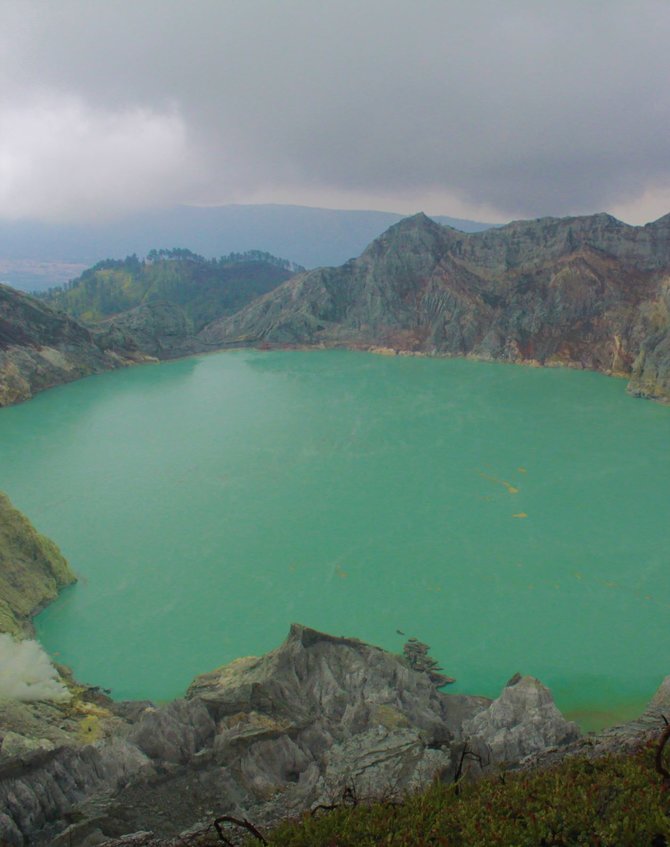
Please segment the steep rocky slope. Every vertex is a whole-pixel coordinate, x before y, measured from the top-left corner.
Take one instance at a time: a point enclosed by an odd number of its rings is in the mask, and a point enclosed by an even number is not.
[[[14,508],[6,496],[0,492],[0,632],[7,632],[13,635],[25,635],[31,632],[30,618],[56,597],[59,589],[75,581],[75,577],[64,558],[54,543],[36,531],[27,519]]]
[[[97,695],[97,706],[84,719],[62,705],[63,723],[72,725],[69,742],[60,737],[43,749],[30,751],[24,734],[54,731],[33,709],[30,724],[24,712],[2,713],[4,728],[24,737],[24,746],[13,736],[9,755],[0,755],[0,840],[12,845],[36,844],[79,845],[146,829],[167,837],[221,814],[249,815],[262,824],[340,797],[345,789],[355,790],[360,797],[401,792],[428,784],[435,776],[452,781],[466,746],[478,756],[465,758],[473,773],[576,739],[580,732],[557,711],[546,688],[530,677],[515,678],[496,700],[437,692],[427,674],[412,670],[398,657],[354,639],[336,638],[294,624],[284,644],[264,657],[242,659],[194,680],[185,699],[157,708],[147,703],[115,703]],[[96,727],[99,740],[88,744],[87,728]]]
[[[110,346],[75,320],[37,300],[8,287],[0,285],[0,407],[31,398],[38,391],[85,376],[146,359],[146,355],[133,346]]]
[[[223,814],[246,817],[262,828],[300,812],[355,796],[359,801],[379,797],[395,799],[436,779],[449,785],[458,776],[470,781],[502,769],[543,769],[571,756],[593,758],[635,749],[650,739],[657,739],[670,705],[670,676],[664,681],[642,717],[628,724],[585,737],[558,712],[547,689],[535,679],[515,674],[496,700],[439,693],[425,674],[411,670],[402,659],[354,639],[334,637],[294,624],[284,644],[264,657],[241,659],[195,679],[185,698],[160,707],[147,702],[115,703],[95,689],[75,687],[71,703],[0,703],[0,842],[9,845],[87,847],[141,831],[119,844],[181,844],[179,833],[208,829],[216,842],[212,819]]]
[[[299,275],[226,320],[214,321],[200,335],[209,344],[382,346],[396,350],[433,354],[462,355],[547,365],[562,364],[630,376],[630,391],[645,396],[670,399],[670,215],[644,227],[630,227],[607,215],[516,222],[497,229],[469,234],[441,226],[420,213],[393,226],[359,257],[338,268],[319,269]]]

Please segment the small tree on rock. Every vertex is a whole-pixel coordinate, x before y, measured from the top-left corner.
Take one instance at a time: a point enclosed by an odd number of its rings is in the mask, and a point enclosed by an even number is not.
[[[424,643],[415,638],[410,638],[405,644],[403,648],[403,654],[406,661],[410,668],[419,672],[427,673],[432,683],[438,688],[455,681],[455,680],[441,673],[442,669],[436,660],[429,655],[430,646]]]

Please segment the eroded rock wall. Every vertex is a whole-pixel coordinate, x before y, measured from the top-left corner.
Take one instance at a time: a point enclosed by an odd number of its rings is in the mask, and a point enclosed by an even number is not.
[[[643,227],[630,227],[606,215],[517,222],[481,233],[465,234],[438,225],[422,214],[399,222],[376,240],[360,257],[339,268],[318,269],[294,278],[226,320],[214,321],[199,334],[209,344],[309,345],[379,347],[395,350],[585,368],[631,377],[631,392],[664,400],[670,397],[670,329],[667,288],[670,277],[670,216]]]
[[[346,790],[362,797],[394,796],[427,785],[435,777],[452,780],[466,749],[477,754],[464,759],[472,777],[492,766],[575,740],[579,731],[559,714],[548,691],[535,680],[525,677],[495,700],[438,692],[427,675],[410,669],[401,658],[354,639],[337,638],[294,624],[284,644],[264,657],[242,659],[195,679],[185,698],[159,708],[146,704],[106,704],[101,736],[92,746],[76,720],[69,742],[60,741],[50,750],[25,749],[23,756],[6,758],[0,770],[0,835],[11,844],[79,845],[144,829],[166,838],[226,812],[265,823],[340,799]],[[67,776],[60,770],[67,761]]]

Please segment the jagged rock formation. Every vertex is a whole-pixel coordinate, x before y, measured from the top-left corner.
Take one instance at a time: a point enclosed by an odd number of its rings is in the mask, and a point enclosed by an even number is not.
[[[38,391],[85,376],[147,359],[136,347],[114,349],[106,346],[89,330],[65,314],[58,312],[41,302],[6,286],[0,285],[0,407],[31,398]]]
[[[439,693],[426,674],[412,670],[403,659],[354,639],[336,638],[294,624],[284,644],[264,657],[241,659],[195,680],[184,698],[159,709],[147,704],[116,704],[95,694],[96,705],[79,703],[79,715],[62,705],[50,708],[70,710],[71,734],[67,743],[50,728],[49,749],[32,749],[24,744],[21,756],[0,757],[0,839],[11,845],[36,844],[79,845],[146,829],[168,837],[221,813],[248,815],[262,824],[342,796],[344,788],[354,789],[360,797],[395,794],[425,785],[436,775],[450,781],[463,760],[464,747],[478,754],[466,761],[476,771],[576,739],[580,732],[555,709],[547,690],[536,681],[525,677],[496,700]],[[89,745],[81,724],[97,713],[101,738]],[[36,733],[37,706],[32,705],[31,732]],[[28,724],[24,714],[21,725],[25,737]],[[11,738],[10,751],[16,750],[16,739]]]
[[[27,518],[14,508],[6,496],[0,492],[0,632],[7,632],[15,636],[31,634],[32,630],[30,619],[48,603],[56,597],[59,589],[75,581],[75,577],[64,558],[54,543],[36,531]]]
[[[607,215],[515,222],[500,228],[469,234],[441,226],[420,213],[391,227],[358,258],[338,268],[323,268],[299,275],[227,319],[212,322],[200,335],[208,344],[305,345],[339,345],[359,347],[380,347],[432,354],[461,355],[547,365],[561,364],[629,376],[633,394],[670,399],[670,214],[644,227],[630,227]]]
[[[561,747],[575,740],[579,733],[575,733],[575,725],[565,722],[555,704],[548,689],[533,677],[517,675],[510,680],[498,699],[485,711],[464,722],[462,729],[466,735],[479,738],[487,745],[493,758],[499,762],[516,762],[547,747]]]
[[[532,754],[520,763],[523,769],[546,768],[558,763],[568,756],[578,756],[592,758],[598,758],[606,755],[632,752],[650,741],[656,742],[670,715],[670,676],[666,676],[646,708],[640,716],[624,724],[607,728],[597,733],[582,737],[565,745],[549,748]]]

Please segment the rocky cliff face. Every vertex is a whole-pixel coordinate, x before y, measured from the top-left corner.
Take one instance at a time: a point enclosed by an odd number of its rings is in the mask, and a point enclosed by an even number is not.
[[[296,275],[279,285],[290,271],[272,267],[263,277],[252,262],[239,279],[231,269],[209,269],[204,260],[183,263],[165,262],[140,266],[136,259],[125,260],[138,268],[97,267],[85,273],[78,284],[51,298],[77,314],[98,316],[92,329],[34,299],[0,286],[0,406],[24,399],[43,388],[148,357],[169,358],[231,346],[250,345],[270,346],[335,345],[532,363],[587,368],[630,377],[629,390],[636,395],[670,400],[670,215],[643,227],[630,227],[607,215],[516,222],[483,232],[465,233],[438,224],[420,213],[391,227],[357,258],[338,268],[322,268]],[[205,274],[233,273],[226,282]]]
[[[56,597],[59,589],[75,581],[75,577],[64,558],[54,543],[36,531],[27,519],[18,510],[14,509],[7,497],[0,492],[0,632],[7,632],[17,637],[31,633],[30,618]]]
[[[199,343],[195,337],[196,333],[193,322],[179,305],[167,302],[153,302],[140,305],[96,325],[97,339],[105,346],[114,349],[138,349],[147,354],[158,359],[169,359],[205,351],[207,346]]]
[[[108,346],[75,320],[60,312],[55,311],[40,301],[0,284],[0,407],[31,398],[38,391],[85,376],[138,361],[144,361],[148,358],[134,346]]]
[[[247,816],[262,824],[342,797],[344,790],[355,791],[358,797],[393,795],[428,784],[435,776],[450,781],[463,761],[476,774],[500,762],[511,762],[547,747],[576,740],[579,730],[560,715],[544,686],[530,678],[519,679],[496,700],[437,692],[427,674],[411,670],[402,659],[354,639],[336,638],[294,624],[284,644],[264,657],[242,659],[194,680],[184,699],[159,708],[146,703],[116,704],[98,695],[74,705],[50,705],[49,717],[35,704],[0,710],[5,738],[0,753],[0,839],[9,844],[88,845],[142,829],[167,837],[224,813]],[[91,727],[95,727],[96,743],[89,743]],[[44,735],[39,748],[34,736]],[[477,756],[462,756],[466,748]]]
[[[561,364],[630,376],[630,391],[643,396],[670,399],[670,329],[668,289],[670,278],[670,215],[644,227],[630,227],[607,215],[516,222],[500,228],[468,234],[440,226],[422,214],[395,224],[356,259],[337,269],[320,269],[297,276],[228,319],[212,322],[199,336],[209,344],[313,345],[383,346],[400,351],[469,356],[546,365]]]

